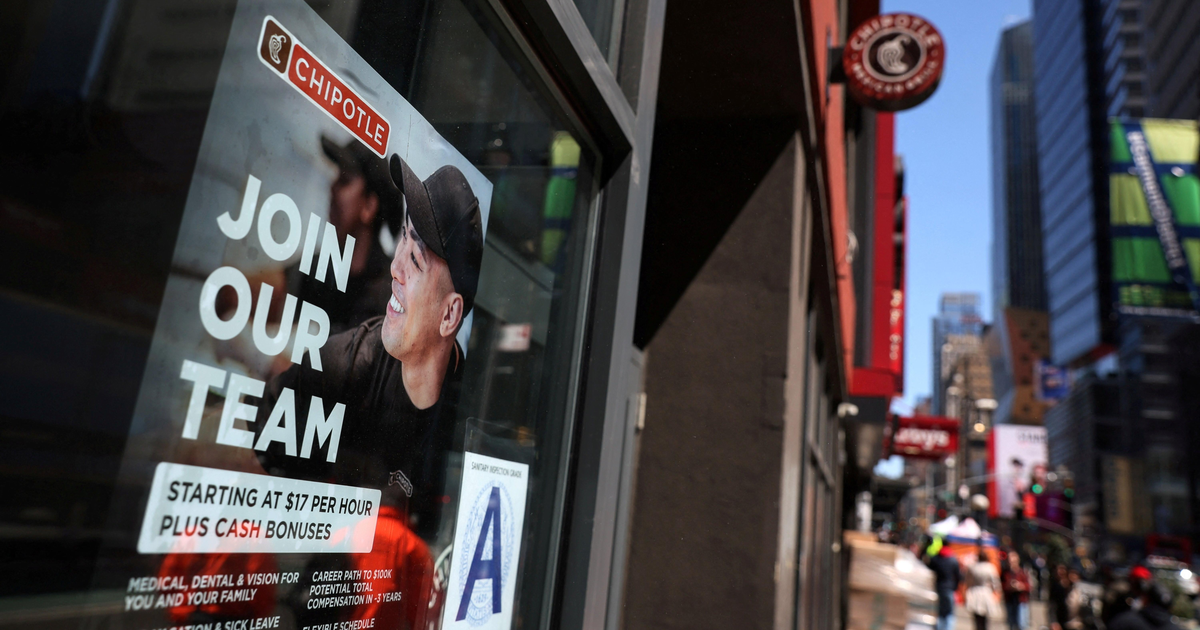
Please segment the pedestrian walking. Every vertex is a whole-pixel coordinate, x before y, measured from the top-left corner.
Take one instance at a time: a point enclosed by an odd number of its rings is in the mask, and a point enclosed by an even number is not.
[[[941,547],[928,559],[927,564],[935,575],[935,589],[938,601],[937,624],[937,630],[954,630],[955,626],[954,605],[955,594],[962,579],[961,570],[958,561],[947,547]]]
[[[1108,630],[1180,630],[1179,626],[1172,622],[1169,610],[1172,600],[1172,595],[1169,590],[1154,582],[1150,582],[1145,587],[1139,599],[1140,608],[1130,609],[1116,616],[1107,626]]]
[[[1071,584],[1066,566],[1062,565],[1056,565],[1053,570],[1053,574],[1049,580],[1048,599],[1048,611],[1052,630],[1064,630],[1070,617],[1067,605],[1067,597],[1071,589]]]
[[[1093,630],[1098,627],[1094,603],[1102,598],[1102,591],[1097,585],[1084,582],[1081,577],[1080,571],[1076,568],[1070,568],[1068,572],[1069,589],[1065,601],[1067,612],[1067,619],[1062,625],[1065,630]]]
[[[1046,561],[1044,555],[1038,554],[1034,560],[1033,571],[1036,576],[1036,587],[1035,591],[1037,599],[1045,601],[1048,597],[1045,587],[1050,581],[1046,568]]]
[[[1121,614],[1132,609],[1132,601],[1136,595],[1130,582],[1122,579],[1117,579],[1110,582],[1104,591],[1101,615],[1101,620],[1105,628],[1110,628],[1114,620]]]
[[[998,597],[1001,591],[1001,585],[999,575],[995,567],[988,559],[981,547],[977,562],[968,569],[968,576],[966,596],[966,608],[973,616],[976,630],[987,630],[988,617],[998,614]]]
[[[1002,582],[1008,626],[1010,630],[1026,630],[1030,624],[1029,599],[1031,588],[1029,575],[1021,565],[1019,555],[1014,551],[1007,554],[1007,563],[1002,576]]]

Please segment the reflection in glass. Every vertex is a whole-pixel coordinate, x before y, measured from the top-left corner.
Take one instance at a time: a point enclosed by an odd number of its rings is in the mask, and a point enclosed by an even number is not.
[[[7,621],[34,618],[60,623],[122,613],[123,568],[135,560],[136,532],[107,526],[121,459],[152,467],[138,452],[126,452],[126,438],[170,269],[180,223],[236,2],[172,0],[33,0],[0,8],[0,239],[6,262],[0,268],[0,314],[9,332],[0,337],[1,396],[5,402],[0,481],[8,490],[0,522],[10,533],[0,544],[0,594]],[[460,451],[468,419],[488,426],[497,439],[534,452],[515,628],[538,625],[550,572],[574,393],[594,222],[596,156],[483,2],[453,0],[313,2],[309,5],[493,183],[494,191],[453,444]],[[412,561],[432,568],[411,573],[442,578],[452,532],[461,452],[447,453],[442,509],[406,523],[379,521],[397,551],[412,547],[414,533],[429,550]],[[160,566],[163,573],[248,572],[304,567],[308,559],[270,555],[179,556]],[[334,146],[301,157],[332,179],[314,184],[310,203],[335,222],[340,177],[359,163]],[[277,610],[293,606],[303,584],[273,586]],[[219,611],[172,606],[163,622],[179,623]],[[595,7],[609,22],[600,49],[608,51],[613,7]],[[355,229],[378,230],[378,222],[360,221]],[[292,287],[298,279],[281,277],[274,286]],[[362,317],[347,312],[345,327]]]
[[[604,57],[611,60],[613,51],[620,46],[620,26],[625,6],[624,0],[574,0],[575,5]]]

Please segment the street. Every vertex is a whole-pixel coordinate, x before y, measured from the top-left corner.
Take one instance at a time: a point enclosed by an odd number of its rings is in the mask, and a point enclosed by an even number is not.
[[[1026,630],[1041,630],[1049,627],[1046,614],[1046,603],[1042,601],[1032,601],[1030,605],[1030,627]],[[955,630],[975,630],[973,616],[962,606],[956,606],[955,621]],[[988,630],[1008,630],[1007,622],[1003,614],[989,619]]]

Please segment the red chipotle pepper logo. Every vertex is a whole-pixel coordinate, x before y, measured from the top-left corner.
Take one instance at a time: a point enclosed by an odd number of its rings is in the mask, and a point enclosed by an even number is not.
[[[381,157],[386,156],[390,131],[389,122],[274,19],[269,16],[264,19],[258,48],[260,60],[269,68],[377,154]]]
[[[863,23],[850,34],[843,52],[843,66],[851,96],[862,105],[884,111],[896,111],[911,108],[926,100],[936,89],[944,68],[945,50],[941,35],[932,24],[920,17],[903,12],[877,16]]]

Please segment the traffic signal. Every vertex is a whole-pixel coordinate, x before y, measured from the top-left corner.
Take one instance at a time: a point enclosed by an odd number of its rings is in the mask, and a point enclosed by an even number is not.
[[[1074,523],[1075,517],[1073,501],[1075,495],[1075,491],[1073,481],[1073,477],[1069,474],[1063,478],[1063,485],[1062,500],[1064,504],[1065,519],[1066,521],[1065,526],[1074,530]]]

